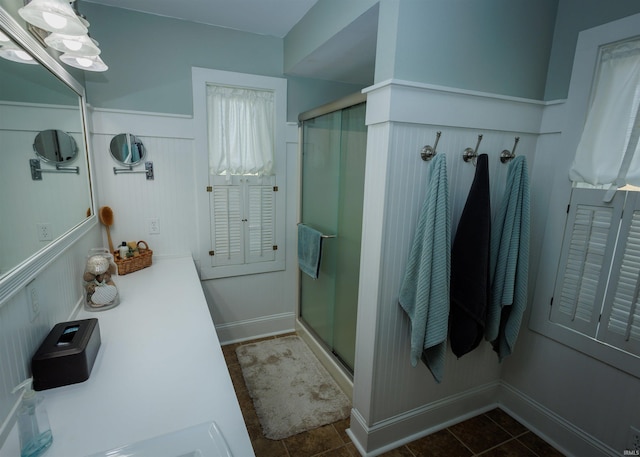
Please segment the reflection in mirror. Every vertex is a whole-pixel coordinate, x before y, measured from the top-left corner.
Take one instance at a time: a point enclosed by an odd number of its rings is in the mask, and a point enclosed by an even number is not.
[[[40,131],[36,136],[33,147],[39,157],[48,162],[59,164],[73,161],[77,157],[78,147],[76,141],[72,136],[63,131],[54,129]]]
[[[11,42],[9,38],[0,30],[0,57],[15,62],[27,64],[38,65],[38,62],[34,58],[21,48]]]
[[[113,137],[110,143],[110,152],[115,161],[123,165],[134,165],[139,163],[144,160],[146,151],[143,144],[139,138],[129,133],[122,133]]]
[[[31,60],[37,65],[25,65],[14,59],[0,58],[0,159],[2,163],[0,170],[0,212],[2,219],[0,226],[0,280],[42,251],[47,245],[84,221],[92,212],[92,202],[89,181],[89,172],[80,95],[37,60]],[[29,161],[38,157],[49,162],[66,162],[73,160],[79,170],[78,174],[51,173],[46,180],[35,181],[31,179]],[[10,38],[11,34],[4,26],[0,30],[7,41],[0,41],[0,57],[23,55],[34,55],[23,50]]]

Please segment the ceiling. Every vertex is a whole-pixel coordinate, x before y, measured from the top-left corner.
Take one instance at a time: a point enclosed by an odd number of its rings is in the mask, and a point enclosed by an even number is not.
[[[83,1],[216,26],[247,32],[284,38],[293,27],[315,4],[319,0],[83,0]],[[377,6],[365,13],[289,70],[287,74],[331,81],[363,85],[372,84],[375,62],[378,10]]]
[[[283,38],[318,0],[169,0],[82,0],[87,2],[100,4],[169,17],[259,34]]]

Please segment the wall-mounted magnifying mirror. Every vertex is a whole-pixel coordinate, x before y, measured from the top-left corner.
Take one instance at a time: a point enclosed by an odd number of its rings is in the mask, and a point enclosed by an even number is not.
[[[146,153],[144,145],[139,138],[129,133],[122,133],[113,137],[110,143],[110,153],[114,160],[123,165],[127,166],[136,165],[144,160]]]
[[[37,134],[34,142],[33,147],[39,157],[45,161],[51,163],[60,164],[73,161],[76,157],[78,152],[78,147],[74,138],[62,130],[51,129],[42,131]]]

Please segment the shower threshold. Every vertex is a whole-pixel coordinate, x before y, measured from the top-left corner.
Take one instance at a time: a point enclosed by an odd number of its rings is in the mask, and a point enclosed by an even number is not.
[[[349,398],[352,399],[353,385],[353,375],[349,369],[340,358],[321,341],[316,336],[299,317],[296,321],[296,330],[300,337],[304,340],[321,363]]]

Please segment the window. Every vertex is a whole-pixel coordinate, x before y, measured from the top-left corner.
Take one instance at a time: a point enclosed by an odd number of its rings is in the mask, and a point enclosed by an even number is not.
[[[275,213],[276,201],[275,194],[279,189],[272,184],[273,176],[266,179],[260,179],[254,176],[234,175],[229,182],[220,182],[220,177],[213,177],[214,182],[219,181],[218,185],[211,186],[210,211],[212,216],[211,233],[212,250],[210,254],[212,266],[235,265],[274,261],[278,247],[275,237]]]
[[[273,92],[248,88],[207,85],[207,114],[209,165],[211,175],[272,175],[274,160],[274,123],[275,113]]]
[[[635,38],[603,47],[600,51],[599,62],[588,113],[576,154],[570,173],[571,181],[588,183],[596,186],[605,185],[611,187],[605,198],[611,199],[617,188],[622,187],[627,184],[640,185],[640,150],[638,141],[640,133],[640,39]]]
[[[602,47],[599,53],[598,65],[588,113],[570,174],[571,180],[585,186],[605,186],[610,189],[603,195],[601,191],[585,188],[574,188],[568,213],[551,316],[551,320],[597,340],[634,354],[640,357],[640,308],[637,304],[640,284],[640,213],[636,205],[638,193],[617,190],[628,183],[640,184],[640,155],[638,151],[638,137],[640,133],[640,40],[634,38]]]
[[[638,145],[640,130],[640,13],[579,33],[568,98],[564,106],[564,122],[553,163],[556,167],[546,223],[545,239],[540,251],[540,264],[530,322],[531,329],[600,361],[640,378],[640,311],[638,301],[640,286],[640,193],[627,190],[640,182],[640,155]]]
[[[284,129],[285,125],[286,79],[193,68],[194,102],[194,119],[199,127],[196,133],[196,147],[203,166],[197,171],[204,196],[200,196],[200,214],[209,216],[200,223],[200,242],[201,246],[200,273],[202,279],[209,279],[282,270],[284,266],[284,193],[279,182],[284,181],[285,155]]]
[[[640,285],[640,195],[636,192],[617,192],[611,202],[603,202],[604,192],[590,189],[574,189],[568,214],[558,275],[550,313],[550,320],[577,332],[640,357],[640,308],[638,304]]]

